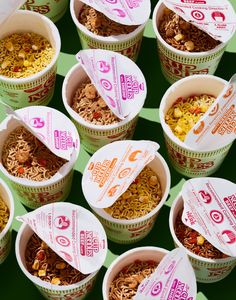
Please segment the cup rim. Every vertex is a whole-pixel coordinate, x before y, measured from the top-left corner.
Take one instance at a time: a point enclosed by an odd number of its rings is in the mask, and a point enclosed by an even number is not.
[[[174,200],[171,206],[169,216],[169,227],[173,241],[180,247],[185,249],[188,255],[189,256],[196,260],[208,263],[216,263],[214,264],[221,263],[225,263],[236,260],[236,257],[231,257],[231,256],[224,258],[212,259],[203,257],[195,254],[185,247],[183,245],[178,239],[175,233],[173,221],[174,215],[174,211],[176,207],[179,202],[183,201],[181,192],[179,192],[179,193],[175,199]]]
[[[49,290],[64,291],[77,288],[85,283],[89,281],[94,277],[95,277],[99,270],[96,271],[91,273],[85,278],[82,280],[78,282],[73,284],[60,286],[56,285],[55,286],[47,282],[42,280],[39,278],[35,276],[30,274],[28,270],[25,267],[22,261],[19,251],[20,240],[24,232],[27,227],[31,227],[28,224],[24,223],[22,223],[19,229],[16,237],[15,246],[15,251],[16,259],[21,270],[31,282],[43,288],[45,288]],[[52,287],[52,285],[53,286],[53,290]]]
[[[192,58],[194,57],[199,58],[212,55],[213,54],[224,48],[227,45],[228,41],[224,43],[225,42],[222,42],[214,48],[210,50],[206,51],[198,52],[188,52],[179,50],[168,44],[161,36],[157,27],[156,20],[156,16],[158,11],[162,4],[164,5],[163,0],[159,0],[154,9],[152,19],[152,24],[155,34],[156,37],[159,42],[166,47],[169,51],[174,52],[179,55],[187,57]]]
[[[169,250],[164,249],[164,248],[152,246],[143,246],[134,248],[131,249],[126,251],[114,259],[108,268],[103,279],[102,288],[103,298],[105,299],[107,284],[108,277],[109,277],[112,271],[113,267],[117,265],[126,257],[131,256],[136,253],[142,253],[146,251],[152,251],[164,253],[164,255],[168,254],[169,252]]]
[[[159,111],[160,123],[162,127],[163,131],[172,142],[178,145],[178,146],[194,153],[210,153],[223,148],[232,143],[232,142],[225,144],[219,148],[215,148],[211,150],[198,150],[192,149],[189,147],[183,142],[176,137],[168,125],[165,121],[165,116],[163,110],[164,110],[166,98],[174,91],[177,86],[185,82],[189,81],[193,81],[196,79],[204,78],[207,79],[212,79],[222,83],[226,85],[227,81],[217,76],[208,74],[197,74],[189,76],[188,76],[179,80],[175,82],[167,89],[162,97],[159,108]]]
[[[12,224],[15,210],[14,200],[13,195],[10,189],[3,179],[1,177],[0,180],[0,184],[6,192],[9,198],[10,206],[11,207],[8,207],[10,213],[9,216],[8,221],[6,225],[2,231],[0,233],[0,240],[2,239],[9,230]],[[5,203],[4,199],[2,199],[7,206],[9,206]]]
[[[143,222],[151,218],[157,213],[158,213],[166,201],[168,197],[170,189],[171,179],[169,168],[166,162],[159,152],[156,152],[155,155],[154,159],[159,159],[164,168],[164,169],[166,173],[166,187],[161,200],[155,208],[153,209],[147,214],[143,216],[133,219],[128,220],[122,219],[116,219],[111,216],[107,213],[105,212],[103,208],[96,208],[91,205],[87,202],[91,209],[95,211],[100,217],[110,222],[122,225],[130,225]]]
[[[76,0],[71,0],[70,3],[70,13],[74,23],[78,29],[86,35],[95,40],[98,41],[106,43],[115,43],[124,42],[134,37],[144,30],[145,27],[147,22],[148,22],[148,18],[146,21],[146,22],[140,25],[136,25],[139,26],[133,31],[127,34],[122,34],[115,36],[110,36],[106,37],[98,35],[95,34],[90,31],[83,25],[79,22],[75,14],[74,8],[74,4]]]
[[[8,83],[15,84],[23,84],[34,81],[35,80],[42,76],[46,73],[55,65],[60,53],[61,45],[61,40],[60,35],[58,29],[54,23],[47,17],[39,13],[27,10],[19,10],[15,12],[11,18],[17,15],[23,16],[21,17],[26,19],[28,15],[32,15],[35,18],[41,19],[43,22],[47,23],[49,29],[49,27],[50,27],[52,31],[55,38],[55,49],[54,47],[55,52],[52,59],[48,65],[40,71],[30,76],[22,78],[12,78],[1,75],[0,76],[0,80],[1,80]],[[17,29],[14,31],[17,32]]]
[[[133,110],[125,119],[113,124],[103,125],[98,125],[91,123],[87,121],[71,108],[67,101],[66,91],[67,85],[73,74],[75,70],[80,69],[84,70],[82,66],[79,62],[74,65],[71,68],[67,73],[63,81],[62,88],[62,98],[64,106],[68,113],[73,119],[76,122],[82,126],[86,127],[90,129],[105,132],[109,130],[113,130],[125,125],[134,119],[138,116],[144,104],[147,94],[147,90],[146,81],[144,76],[141,70],[139,69],[142,75],[144,84],[145,86],[145,92],[143,96],[142,104],[135,114],[134,114]],[[122,55],[122,57],[129,60],[130,59]],[[136,66],[139,68],[137,65]]]

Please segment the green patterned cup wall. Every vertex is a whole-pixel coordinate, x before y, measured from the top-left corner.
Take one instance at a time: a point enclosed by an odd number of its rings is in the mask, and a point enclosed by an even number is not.
[[[197,53],[181,51],[171,46],[163,40],[158,31],[158,25],[164,9],[164,4],[159,1],[156,6],[153,13],[153,26],[157,40],[157,44],[162,72],[167,81],[171,84],[180,79],[186,77],[190,75],[199,74],[214,74],[227,45],[226,43],[222,43],[213,49],[209,51],[201,52]]]
[[[193,75],[188,77],[187,77],[180,80],[171,85],[164,94],[160,104],[160,108],[159,112],[161,125],[163,130],[164,136],[169,158],[172,165],[180,174],[189,177],[206,177],[216,172],[221,165],[227,154],[232,144],[224,145],[220,148],[211,150],[212,151],[193,150],[188,147],[174,135],[169,126],[165,121],[165,116],[168,110],[179,97],[188,97],[191,95],[207,94],[217,97],[223,89],[227,81],[213,75]]]
[[[60,51],[61,42],[59,33],[57,28],[52,21],[37,13],[25,10],[19,10],[8,20],[7,25],[1,29],[0,38],[2,38],[15,32],[28,32],[30,31],[44,36],[51,44],[55,51],[54,57],[53,58],[49,65],[39,72],[29,77],[23,78],[11,78],[0,75],[0,100],[14,109],[21,108],[32,105],[47,105],[53,97],[56,79],[57,61]]]
[[[195,273],[197,281],[203,283],[213,283],[221,280],[228,276],[233,269],[236,265],[236,257],[230,257],[219,259],[211,259],[203,257],[197,255],[185,248]],[[177,237],[174,230],[175,221],[178,214],[183,208],[183,201],[182,196],[183,195],[179,194],[172,204],[170,212],[169,221],[169,225],[171,233],[174,243],[176,247],[184,247],[180,242]]]
[[[79,13],[83,5],[83,3],[78,0],[72,0],[70,3],[70,9],[72,18],[76,26],[80,39],[82,49],[103,49],[121,53],[136,62],[138,56],[142,40],[145,24],[140,25],[137,29],[132,32],[128,34],[122,35],[115,37],[105,37],[96,35],[89,31],[84,26],[79,23],[78,18]]]
[[[25,257],[26,246],[29,239],[33,233],[32,229],[26,224],[22,224],[17,235],[15,246],[15,249],[17,261],[21,269],[24,274],[39,290],[44,297],[49,300],[67,300],[72,299],[81,300],[85,298],[90,292],[93,288],[98,272],[98,271],[94,272],[90,274],[85,278],[81,281],[74,284],[64,286],[54,285],[42,280],[39,278],[30,274],[27,270],[26,266]]]
[[[155,223],[157,217],[168,196],[170,187],[170,174],[169,169],[165,161],[161,155],[157,152],[154,159],[147,165],[157,174],[160,181],[162,193],[162,197],[160,201],[156,207],[152,211],[145,215],[141,217],[134,219],[127,220],[125,219],[116,219],[112,217],[103,209],[99,209],[91,206],[91,208],[94,212],[104,227],[107,235],[108,239],[114,242],[122,244],[128,244],[136,242],[142,239],[149,234]]]
[[[10,213],[8,221],[6,225],[2,231],[0,233],[0,265],[4,262],[8,255],[10,251],[11,247],[11,235],[12,237],[11,228],[12,224],[14,215],[14,200],[12,194],[10,190],[6,184],[1,178],[0,180],[0,196],[1,198],[8,207]]]
[[[39,13],[47,17],[53,21],[53,22],[57,22],[65,13],[66,12],[69,0],[27,0],[23,6],[22,5],[21,9],[28,10]]]

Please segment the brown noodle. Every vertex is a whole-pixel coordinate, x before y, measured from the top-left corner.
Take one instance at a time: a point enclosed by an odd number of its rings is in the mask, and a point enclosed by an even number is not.
[[[6,225],[9,219],[9,217],[10,213],[8,208],[7,206],[1,197],[0,195],[0,232],[2,232]]]

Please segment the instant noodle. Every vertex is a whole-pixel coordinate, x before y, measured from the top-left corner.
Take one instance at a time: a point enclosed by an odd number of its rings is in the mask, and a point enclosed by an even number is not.
[[[125,219],[129,220],[141,217],[147,214],[153,210],[158,204],[161,200],[162,196],[161,184],[156,174],[150,167],[146,166],[140,173],[129,187],[116,201],[111,207],[103,209],[115,219]]]
[[[67,161],[57,156],[53,153],[30,132],[26,128],[22,126],[18,126],[11,132],[6,140],[5,140],[2,151],[2,163],[8,173],[14,176],[24,178],[35,181],[42,181],[50,179]]]
[[[12,78],[23,78],[28,77],[43,70],[52,60],[53,56],[55,55],[55,51],[48,40],[42,36],[38,34],[31,32],[23,33],[15,33],[5,37],[0,40],[0,75]]]
[[[8,206],[6,204],[1,197],[0,195],[0,233],[2,232],[8,222],[10,214]]]
[[[79,114],[84,120],[90,123],[97,125],[105,125],[114,124],[120,121],[120,120],[110,109],[105,102],[101,97],[94,86],[88,79],[87,82],[81,84],[76,91],[72,100],[71,106],[73,110]]]
[[[33,275],[39,277],[40,279],[56,285],[70,285],[78,282],[82,280],[88,276],[83,274],[71,266],[64,260],[59,256],[43,241],[34,233],[30,238],[27,244],[25,254],[26,267],[29,272]]]

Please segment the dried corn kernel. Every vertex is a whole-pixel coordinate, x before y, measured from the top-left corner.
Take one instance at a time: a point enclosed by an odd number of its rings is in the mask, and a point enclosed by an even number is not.
[[[187,50],[189,51],[193,51],[195,46],[193,42],[191,41],[186,41],[188,42],[184,42],[186,43],[184,44]]]
[[[40,269],[38,272],[38,276],[41,277],[46,276],[46,270],[44,269]]]
[[[174,116],[175,118],[179,118],[183,115],[182,111],[178,108],[175,108],[174,111]]]
[[[174,38],[177,42],[183,40],[184,39],[184,35],[182,34],[178,34],[174,36]]]
[[[61,283],[60,278],[52,278],[51,283],[52,284],[59,285]]]
[[[200,106],[201,112],[205,113],[208,109],[208,106],[205,104],[201,104]]]
[[[199,236],[197,236],[197,245],[203,245],[205,240],[203,236],[201,235]]]

